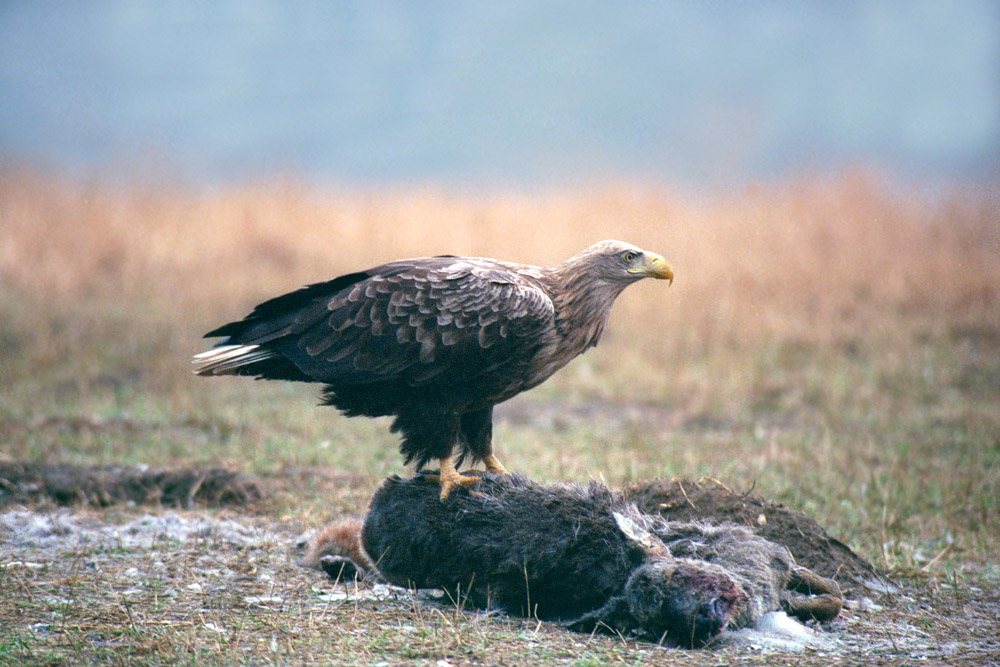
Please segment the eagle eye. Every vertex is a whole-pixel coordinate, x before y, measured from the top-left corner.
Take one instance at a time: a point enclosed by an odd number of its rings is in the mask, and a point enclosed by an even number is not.
[[[630,251],[626,251],[623,256],[625,263],[632,263],[637,257],[637,253]]]

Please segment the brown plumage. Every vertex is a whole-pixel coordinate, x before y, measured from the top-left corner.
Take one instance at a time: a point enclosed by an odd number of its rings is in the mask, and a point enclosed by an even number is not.
[[[401,449],[407,463],[415,459],[418,469],[432,459],[441,459],[442,498],[456,485],[476,481],[457,473],[451,451],[459,447],[459,464],[467,456],[495,472],[506,472],[492,452],[492,407],[538,384],[599,341],[615,298],[629,285],[647,276],[673,281],[672,267],[660,256],[619,241],[603,241],[554,267],[539,267],[488,259],[445,256],[397,261],[307,287],[259,304],[246,318],[211,331],[205,337],[226,337],[214,348],[195,357],[198,375],[247,375],[262,379],[278,379],[324,383],[324,402],[351,416],[395,416],[391,431],[403,433]]]

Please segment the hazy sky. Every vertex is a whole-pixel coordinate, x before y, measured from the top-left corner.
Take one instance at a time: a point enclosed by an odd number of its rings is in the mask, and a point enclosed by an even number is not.
[[[994,179],[1000,172],[1000,4],[992,0],[926,0],[850,2],[587,1],[449,2],[175,2],[92,0],[85,2],[0,2],[0,161],[27,160],[76,173],[116,173],[150,160],[188,180],[218,182],[282,172],[345,182],[441,181],[459,183],[551,182],[626,175],[701,183],[732,182],[861,163],[920,177]]]

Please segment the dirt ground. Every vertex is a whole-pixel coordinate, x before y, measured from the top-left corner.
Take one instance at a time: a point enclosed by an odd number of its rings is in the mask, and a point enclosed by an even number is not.
[[[0,507],[17,503],[53,503],[59,505],[81,504],[101,507],[124,503],[188,507],[193,505],[244,507],[264,496],[259,482],[246,476],[219,468],[162,470],[143,466],[84,467],[62,464],[22,463],[0,462]]]
[[[632,663],[726,664],[828,664],[832,659],[873,664],[994,664],[1000,660],[1000,594],[957,580],[911,578],[902,582],[878,571],[808,517],[755,496],[736,494],[717,481],[659,480],[631,485],[626,491],[641,507],[677,519],[734,520],[787,545],[799,563],[839,580],[850,600],[838,620],[806,628],[775,618],[760,629],[729,633],[705,651],[685,652],[622,639],[579,636],[549,624],[458,610],[452,605],[384,585],[336,586],[322,574],[296,565],[312,528],[270,513],[269,496],[301,486],[304,471],[263,481],[221,470],[164,470],[9,464],[0,465],[0,626],[0,664],[83,662],[161,662],[183,654],[183,643],[205,634],[217,638],[221,652],[205,659],[289,662],[334,661],[358,664],[393,664],[404,659],[415,664],[532,664],[533,651],[564,651]],[[442,651],[438,660],[432,648],[413,658],[414,636],[434,639],[448,624],[461,628],[462,643],[477,635],[502,639],[512,632],[527,649],[517,660],[503,653]],[[358,634],[365,650],[349,658],[322,653],[324,639],[337,632]],[[399,644],[371,644],[378,632]]]

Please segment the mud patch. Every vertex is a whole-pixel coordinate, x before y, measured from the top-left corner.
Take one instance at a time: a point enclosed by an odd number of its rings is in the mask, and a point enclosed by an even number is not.
[[[745,526],[766,539],[787,546],[798,564],[839,582],[847,597],[856,598],[869,591],[881,594],[894,591],[895,587],[886,576],[840,541],[830,535],[813,519],[805,514],[768,501],[756,495],[738,494],[713,482],[700,483],[681,479],[662,479],[634,483],[623,491],[643,512],[660,515],[671,520],[687,521],[696,520],[714,523],[730,522]]]
[[[86,505],[101,507],[124,503],[137,504],[154,504],[187,508],[193,505],[246,507],[262,499],[265,495],[259,481],[252,477],[220,468],[164,470],[142,466],[109,466],[87,467],[64,464],[26,463],[0,463],[0,507],[15,504],[53,503],[57,505]]]

